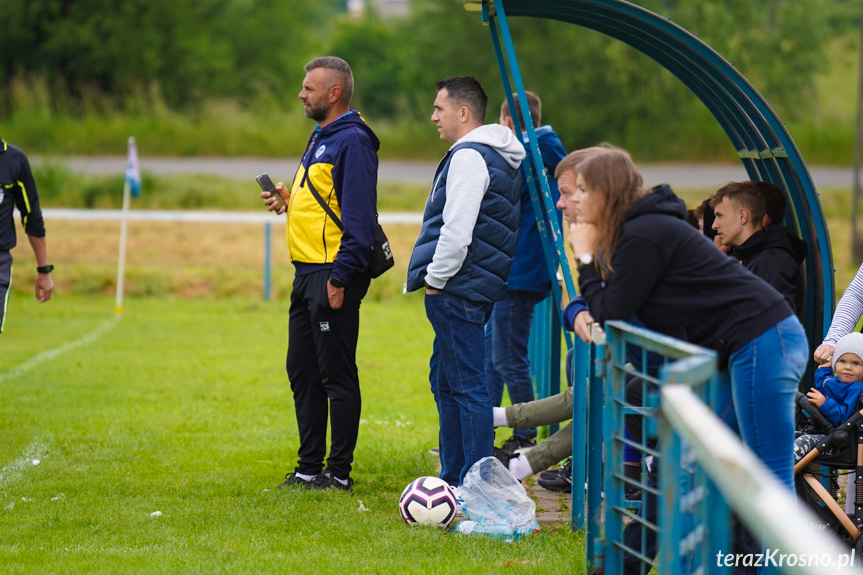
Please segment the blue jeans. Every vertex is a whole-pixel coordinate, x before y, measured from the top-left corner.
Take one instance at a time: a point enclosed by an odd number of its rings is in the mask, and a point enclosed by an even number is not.
[[[729,356],[728,372],[720,372],[716,413],[741,437],[743,441],[790,490],[794,489],[793,455],[794,437],[794,398],[809,356],[806,336],[796,316],[789,316]]]
[[[509,290],[503,300],[495,303],[485,333],[485,371],[488,389],[493,406],[497,407],[501,405],[505,383],[512,404],[524,403],[535,400],[528,351],[528,345],[534,308],[544,297],[543,295],[524,291]],[[513,429],[513,435],[529,440],[538,436],[535,428]]]
[[[794,397],[809,357],[808,345],[803,329],[795,316],[789,316],[730,355],[727,373],[720,372],[716,410],[719,416],[741,437],[743,441],[765,464],[789,490],[794,491],[794,464],[793,460],[795,417]],[[746,533],[741,524],[735,524],[735,552],[756,553],[760,551],[761,533]],[[759,575],[778,572],[774,567],[758,568]]]
[[[492,407],[484,376],[484,328],[492,308],[443,292],[432,295],[426,294],[425,303],[427,316],[435,332],[435,336],[430,364],[430,384],[438,408],[440,429],[439,440],[441,467],[441,479],[454,486],[460,485],[466,473],[475,462],[492,454],[494,437]]]

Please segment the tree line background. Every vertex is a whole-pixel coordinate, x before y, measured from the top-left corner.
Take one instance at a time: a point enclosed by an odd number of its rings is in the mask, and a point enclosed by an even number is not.
[[[380,134],[383,157],[438,157],[442,147],[429,123],[435,81],[449,75],[473,74],[485,85],[491,101],[486,122],[496,121],[503,93],[489,34],[477,13],[464,12],[461,0],[415,0],[407,17],[382,19],[370,9],[363,18],[348,17],[344,0],[4,0],[4,30],[0,37],[0,135],[36,153],[122,153],[127,135],[136,135],[142,148],[163,155],[293,155],[301,153],[310,127],[296,98],[304,73],[301,66],[315,56],[330,54],[346,57],[354,69],[357,87],[354,104]],[[859,0],[642,0],[640,4],[682,25],[734,64],[771,103],[810,162],[852,164],[861,8]],[[640,160],[718,160],[733,158],[734,151],[708,111],[679,81],[648,58],[616,40],[561,22],[515,17],[509,21],[525,84],[543,98],[545,122],[557,128],[568,150],[607,140],[629,148]]]

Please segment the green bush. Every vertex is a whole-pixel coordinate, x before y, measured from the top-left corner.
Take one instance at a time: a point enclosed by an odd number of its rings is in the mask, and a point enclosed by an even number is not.
[[[302,153],[311,127],[296,99],[306,61],[326,53],[347,57],[356,72],[355,105],[380,135],[384,158],[439,158],[441,146],[429,122],[435,81],[449,75],[473,74],[484,84],[490,98],[487,122],[495,121],[504,93],[489,36],[477,13],[465,12],[461,0],[427,0],[413,3],[409,17],[383,20],[372,13],[362,18],[346,18],[343,1],[303,2],[296,0],[197,0],[185,3],[162,0],[131,0],[115,11],[110,0],[76,0],[60,3],[11,0],[4,5],[5,31],[0,37],[0,118],[4,137],[34,154],[124,154],[127,136],[136,135],[140,147],[167,156],[295,156]],[[628,148],[641,160],[723,161],[737,158],[720,126],[693,94],[649,58],[618,41],[586,29],[550,19],[518,18],[509,23],[525,85],[544,98],[544,122],[557,128],[568,150],[608,141]],[[846,127],[854,124],[860,3],[849,0],[773,0],[769,2],[697,0],[644,0],[640,3],[699,36],[747,77],[788,125],[806,157],[833,163],[850,163],[854,143]]]

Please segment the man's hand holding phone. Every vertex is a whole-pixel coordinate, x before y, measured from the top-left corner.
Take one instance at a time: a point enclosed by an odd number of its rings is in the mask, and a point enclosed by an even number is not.
[[[290,193],[281,181],[276,185],[273,184],[268,174],[261,174],[255,178],[263,191],[260,196],[263,200],[264,205],[267,206],[268,211],[275,211],[280,215],[284,213],[287,209],[287,200],[290,196]]]

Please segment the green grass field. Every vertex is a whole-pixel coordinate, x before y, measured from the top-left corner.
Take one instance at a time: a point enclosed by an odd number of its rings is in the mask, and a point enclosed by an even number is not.
[[[374,283],[363,305],[359,355],[364,405],[354,472],[355,494],[272,490],[295,465],[298,440],[291,393],[284,370],[290,268],[280,225],[273,232],[274,300],[266,303],[261,296],[262,229],[256,225],[131,223],[124,317],[115,320],[113,299],[119,223],[54,220],[47,223],[57,291],[49,303],[37,304],[31,292],[35,263],[26,241],[15,250],[15,273],[5,332],[0,340],[0,573],[300,573],[487,573],[511,570],[528,573],[581,572],[584,564],[584,535],[570,532],[567,524],[544,525],[541,533],[512,544],[405,526],[398,516],[397,499],[404,486],[416,476],[436,473],[436,460],[427,452],[437,439],[437,415],[426,377],[432,337],[419,295],[400,296],[406,260],[418,226],[388,226],[398,267]],[[822,201],[831,233],[838,296],[860,265],[850,256],[850,190],[822,190]],[[384,209],[418,198],[420,190],[396,189],[382,194]],[[225,181],[221,185],[231,206],[246,192]],[[689,205],[696,205],[710,190],[680,190]],[[176,208],[166,187],[150,207]],[[49,208],[66,204],[55,198]]]
[[[354,471],[355,493],[272,490],[296,463],[297,435],[292,400],[283,366],[286,343],[287,304],[285,300],[138,298],[126,302],[122,319],[114,320],[113,298],[60,295],[40,306],[30,294],[14,293],[0,350],[0,573],[486,573],[514,570],[527,573],[578,571],[583,565],[583,538],[563,526],[544,526],[542,532],[513,544],[404,525],[398,515],[397,500],[402,488],[417,475],[435,474],[435,459],[427,451],[437,440],[437,417],[426,374],[432,336],[418,296],[364,302],[359,353],[364,405]]]

